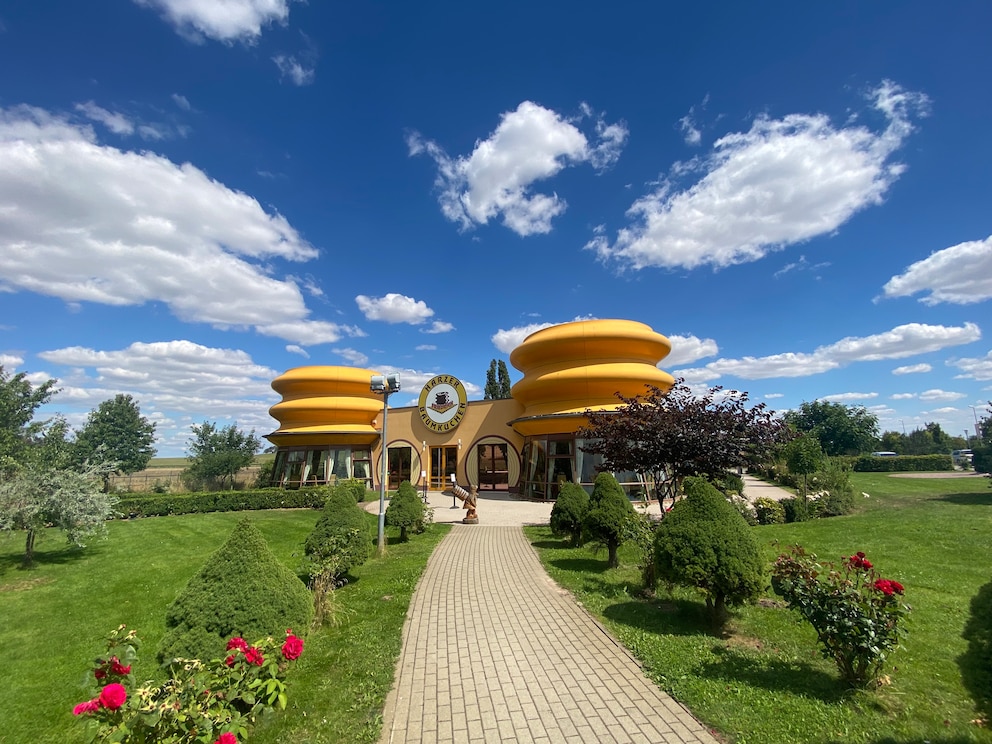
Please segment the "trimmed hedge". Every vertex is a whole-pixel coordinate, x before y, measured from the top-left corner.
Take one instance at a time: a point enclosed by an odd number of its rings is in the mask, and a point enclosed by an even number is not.
[[[331,490],[327,487],[309,487],[296,490],[273,488],[253,490],[174,494],[153,494],[121,498],[116,505],[116,511],[124,518],[132,518],[203,513],[295,508],[322,509]]]
[[[935,454],[933,455],[921,455],[911,456],[907,455],[891,457],[863,456],[856,459],[853,464],[853,470],[857,472],[916,472],[939,471],[950,471],[954,469],[951,454]]]

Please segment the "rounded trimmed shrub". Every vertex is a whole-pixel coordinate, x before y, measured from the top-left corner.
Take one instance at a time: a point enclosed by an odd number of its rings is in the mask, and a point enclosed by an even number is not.
[[[607,472],[602,472],[597,476],[589,502],[589,508],[583,520],[583,531],[590,539],[595,540],[606,546],[608,550],[608,566],[615,569],[619,564],[617,551],[627,533],[628,522],[636,517],[636,513],[627,496],[613,475]]]
[[[408,530],[423,531],[424,523],[424,505],[415,488],[409,481],[402,481],[399,486],[397,491],[390,499],[385,511],[384,519],[386,525],[400,528],[400,541],[408,541]]]
[[[764,587],[764,570],[758,545],[744,519],[717,489],[702,477],[686,478],[684,486],[686,498],[677,503],[659,525],[655,538],[655,558],[659,578],[669,582],[701,589],[706,595],[706,602],[714,621],[720,625],[727,619],[727,607],[756,599]]]
[[[578,547],[582,541],[582,529],[583,521],[589,508],[590,498],[588,493],[578,484],[568,482],[561,485],[557,499],[550,513],[550,529],[555,536],[570,537],[573,547]]]
[[[762,525],[777,524],[784,523],[786,519],[785,507],[777,500],[766,497],[759,497],[753,503],[758,524]]]
[[[223,656],[227,640],[235,636],[245,637],[249,642],[268,636],[281,637],[287,628],[308,629],[313,613],[312,596],[294,572],[279,562],[256,527],[245,517],[238,524],[225,544],[215,552],[169,607],[166,614],[166,633],[159,646],[158,659],[166,663],[174,658],[196,658],[206,661]]]

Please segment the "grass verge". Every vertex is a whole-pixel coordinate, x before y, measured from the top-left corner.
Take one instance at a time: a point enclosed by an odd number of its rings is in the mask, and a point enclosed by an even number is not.
[[[605,570],[605,554],[595,555],[587,549],[569,549],[544,527],[526,528],[550,575],[592,612],[641,660],[648,674],[703,721],[736,743],[867,742],[882,744],[992,742],[992,729],[977,726],[975,705],[962,680],[961,665],[967,663],[962,632],[969,619],[971,598],[992,581],[992,493],[985,479],[903,479],[881,474],[853,474],[855,489],[869,494],[854,515],[810,522],[754,528],[769,564],[787,545],[799,543],[830,561],[863,549],[884,574],[905,584],[907,601],[913,605],[905,647],[894,653],[887,668],[890,683],[870,694],[845,690],[833,665],[819,656],[814,632],[769,593],[760,605],[740,609],[724,633],[708,627],[701,598],[689,590],[660,591],[655,599],[641,598],[635,552],[622,549],[620,569]]]
[[[85,549],[68,548],[60,534],[51,530],[38,541],[36,569],[19,570],[24,538],[23,533],[0,533],[0,645],[5,652],[6,695],[0,710],[0,744],[60,744],[83,741],[83,726],[71,716],[72,706],[87,697],[85,675],[92,659],[103,650],[101,640],[121,622],[138,631],[145,644],[135,673],[139,680],[158,676],[153,653],[164,632],[165,608],[206,560],[226,540],[243,513],[193,515],[108,523],[107,540],[95,540]],[[437,526],[403,544],[392,544],[396,537],[387,532],[391,545],[385,558],[372,560],[356,572],[355,580],[338,593],[340,624],[311,632],[304,655],[288,681],[290,710],[273,718],[251,741],[362,742],[375,740],[378,711],[390,686],[400,646],[403,621],[412,591],[434,545],[447,531],[445,526]],[[300,565],[301,546],[321,513],[310,510],[252,512],[251,517],[278,558],[295,571]]]

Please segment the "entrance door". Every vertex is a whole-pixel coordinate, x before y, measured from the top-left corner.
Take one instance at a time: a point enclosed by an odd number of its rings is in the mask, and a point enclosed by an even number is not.
[[[388,487],[391,491],[397,489],[402,481],[411,481],[411,450],[409,446],[399,446],[388,448]]]
[[[508,445],[503,443],[478,444],[476,451],[478,459],[479,490],[508,490],[508,462],[507,457]]]
[[[458,448],[454,446],[430,447],[430,489],[435,490],[443,490],[450,487],[450,476],[456,473]]]

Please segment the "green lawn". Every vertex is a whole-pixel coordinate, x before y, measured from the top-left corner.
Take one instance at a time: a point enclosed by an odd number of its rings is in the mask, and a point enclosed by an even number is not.
[[[824,559],[834,560],[862,549],[880,570],[906,585],[906,600],[913,606],[905,648],[894,653],[887,671],[892,682],[873,694],[846,692],[833,665],[819,657],[812,629],[800,623],[796,615],[772,602],[739,610],[725,636],[707,631],[701,597],[682,589],[670,595],[662,588],[654,601],[640,600],[633,552],[621,553],[627,564],[616,571],[605,571],[605,556],[567,548],[544,528],[526,528],[553,578],[567,588],[642,660],[652,677],[703,720],[735,742],[779,743],[814,742],[935,743],[992,742],[992,730],[975,725],[975,706],[963,684],[959,660],[967,647],[962,635],[973,595],[992,582],[992,492],[986,479],[944,480],[890,478],[887,474],[853,474],[856,490],[870,495],[860,499],[856,515],[803,523],[754,528],[769,563],[790,544],[801,543]]]
[[[107,540],[95,540],[83,550],[67,548],[60,533],[46,533],[37,546],[38,567],[27,572],[18,568],[23,550],[23,533],[0,533],[0,645],[5,655],[6,696],[0,708],[0,743],[62,744],[83,741],[84,726],[70,715],[73,705],[88,697],[84,677],[107,632],[122,623],[138,630],[145,645],[135,672],[139,680],[158,675],[153,654],[164,631],[164,610],[189,579],[225,540],[244,513],[194,515],[109,523]],[[356,581],[339,591],[340,623],[309,635],[305,654],[290,677],[290,709],[251,741],[347,742],[374,741],[380,709],[391,684],[405,614],[414,585],[435,543],[447,530],[438,526],[402,545],[391,545],[385,559],[374,559],[355,571]],[[274,552],[289,568],[298,569],[301,546],[320,514],[311,510],[251,512],[251,516]]]

